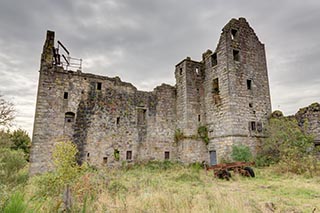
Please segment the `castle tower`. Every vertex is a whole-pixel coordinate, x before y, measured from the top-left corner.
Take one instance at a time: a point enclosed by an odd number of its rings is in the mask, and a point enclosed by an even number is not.
[[[266,60],[264,44],[261,43],[250,26],[244,18],[239,18],[239,20],[233,19],[223,28],[221,36],[215,52],[208,51],[203,54],[203,60],[205,73],[204,88],[204,102],[207,118],[206,122],[209,132],[210,142],[208,146],[212,165],[231,152],[232,146],[241,144],[248,145],[254,151],[261,138],[265,137],[263,129],[271,112],[271,106],[268,79]]]

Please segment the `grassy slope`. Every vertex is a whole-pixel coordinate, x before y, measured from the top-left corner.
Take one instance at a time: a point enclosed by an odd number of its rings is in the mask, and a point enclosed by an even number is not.
[[[276,212],[311,212],[315,207],[320,212],[320,178],[318,177],[309,179],[302,176],[287,175],[276,175],[269,169],[255,169],[256,174],[256,178],[247,178],[234,175],[230,181],[220,180],[214,178],[211,172],[206,173],[205,170],[173,164],[154,163],[143,166],[136,166],[130,169],[111,170],[88,172],[81,176],[77,182],[72,186],[74,208],[73,212],[79,212],[84,209],[88,212],[269,212],[266,203],[270,206],[274,205]],[[51,212],[57,209],[61,210],[62,202],[61,195],[38,199],[35,198],[36,189],[34,180],[31,180],[26,190],[27,192],[26,197],[33,198],[28,202],[30,207],[40,212]]]

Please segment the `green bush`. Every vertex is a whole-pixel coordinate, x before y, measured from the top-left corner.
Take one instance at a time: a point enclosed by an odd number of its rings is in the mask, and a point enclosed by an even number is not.
[[[256,161],[258,165],[264,166],[268,165],[277,164],[279,171],[284,172],[290,172],[300,174],[307,172],[312,175],[318,168],[316,156],[317,151],[314,146],[313,139],[312,137],[304,133],[302,127],[299,126],[297,121],[295,118],[281,117],[275,117],[270,119],[268,124],[267,129],[268,138],[265,139],[258,153]]]
[[[11,150],[6,148],[2,148],[0,151],[1,155],[0,156],[0,184],[7,184],[16,185],[19,181],[21,177],[20,176],[20,175],[24,175],[19,171],[22,170],[27,164],[27,162],[24,157],[24,153],[20,150]]]
[[[232,147],[232,151],[231,156],[234,161],[238,161],[247,162],[252,161],[252,154],[249,147],[244,145],[233,145]]]
[[[12,145],[11,148],[16,150],[20,149],[21,150],[25,153],[25,157],[29,162],[30,150],[31,144],[31,140],[28,134],[25,130],[19,129],[18,130],[14,130],[10,135],[10,140],[12,141]]]

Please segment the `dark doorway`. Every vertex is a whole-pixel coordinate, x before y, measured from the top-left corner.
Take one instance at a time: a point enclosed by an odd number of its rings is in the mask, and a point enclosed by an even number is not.
[[[209,152],[210,154],[210,165],[216,165],[217,163],[216,155],[216,151],[214,150]]]

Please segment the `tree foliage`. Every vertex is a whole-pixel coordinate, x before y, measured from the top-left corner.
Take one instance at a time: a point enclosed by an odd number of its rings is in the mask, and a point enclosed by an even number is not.
[[[316,156],[317,151],[314,146],[313,137],[304,133],[303,129],[299,127],[298,123],[295,118],[281,117],[272,117],[269,121],[267,129],[268,138],[265,139],[260,150],[259,150],[256,162],[261,165],[266,165],[277,164],[279,168],[283,171],[297,173],[299,174],[307,172],[311,173],[316,170],[317,163]]]
[[[30,150],[31,144],[31,140],[28,134],[25,130],[19,129],[18,130],[14,130],[10,135],[10,139],[12,143],[11,148],[17,150],[19,149],[23,151],[25,154],[26,159],[29,160]]]
[[[10,102],[4,99],[2,95],[0,93],[0,126],[10,126],[11,124],[11,123],[15,117],[15,109],[13,103]]]

